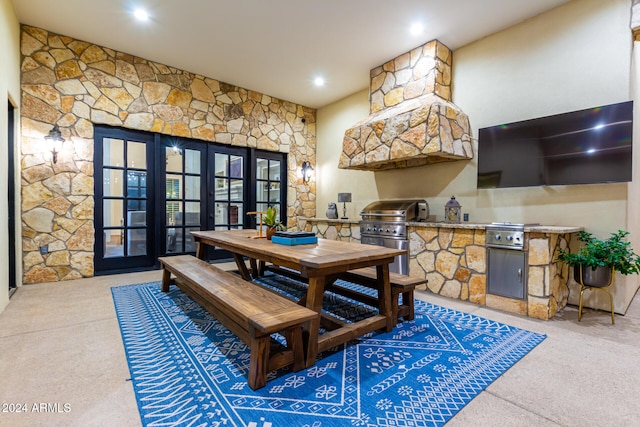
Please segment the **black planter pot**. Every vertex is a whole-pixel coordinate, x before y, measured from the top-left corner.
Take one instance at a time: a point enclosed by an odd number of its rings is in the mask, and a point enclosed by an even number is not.
[[[585,286],[596,287],[607,287],[611,282],[612,270],[608,267],[598,267],[594,269],[591,267],[577,265],[579,266],[574,266],[574,280],[579,284],[584,284]],[[580,273],[582,270],[582,282],[580,279]]]

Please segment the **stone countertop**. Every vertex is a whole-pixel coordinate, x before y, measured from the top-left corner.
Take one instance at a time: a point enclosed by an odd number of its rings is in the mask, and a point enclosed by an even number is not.
[[[486,229],[491,223],[471,223],[467,222],[457,223],[433,222],[408,222],[407,226],[422,227],[453,228],[470,229]],[[555,234],[559,234],[579,232],[584,229],[583,227],[571,226],[540,225],[539,225],[525,225],[524,230],[526,232],[548,233]]]
[[[466,222],[456,223],[434,222],[416,222],[412,221],[407,223],[407,226],[418,227],[450,228],[461,229],[485,229],[491,223],[474,223]],[[575,233],[584,229],[583,227],[573,226],[539,225],[527,225],[524,229],[525,232],[550,233],[553,234]],[[358,219],[339,219],[317,218],[311,218],[299,217],[299,219],[309,221],[333,223],[355,224],[359,224],[360,220]]]
[[[525,226],[525,232],[529,232],[548,233],[553,234],[576,233],[585,229],[584,227],[570,226],[565,226],[543,225],[539,225],[535,226]]]
[[[321,218],[311,217],[313,218],[302,217],[298,217],[298,220],[303,220],[315,222],[341,223],[350,224],[358,224],[360,223],[360,219],[337,219]]]

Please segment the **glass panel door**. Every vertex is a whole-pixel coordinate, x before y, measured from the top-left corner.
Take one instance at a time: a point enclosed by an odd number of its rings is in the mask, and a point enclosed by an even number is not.
[[[165,189],[157,210],[163,212],[161,230],[165,245],[159,252],[167,254],[196,253],[197,245],[191,236],[191,232],[204,229],[208,230],[221,229],[226,230],[244,227],[247,202],[247,182],[246,178],[247,150],[242,148],[229,147],[181,138],[162,137],[162,151],[160,159],[164,169],[163,178],[157,184]],[[227,251],[217,250],[208,250],[207,259],[227,258],[231,256]]]
[[[215,145],[208,145],[208,169],[210,173],[210,180],[208,184],[208,211],[207,228],[213,230],[224,230],[245,228],[249,203],[247,195],[247,150],[238,148],[226,147]],[[226,251],[217,249],[208,251],[207,258],[212,259],[228,258],[232,256]]]
[[[165,229],[166,253],[195,253],[197,246],[189,232],[201,230],[202,218],[202,196],[205,184],[203,173],[203,144],[183,144],[183,149],[176,146],[165,146],[164,156],[166,165],[165,182],[165,212],[166,216]]]
[[[281,222],[286,222],[286,211],[283,215],[282,208],[282,188],[281,184],[282,170],[282,161],[279,159],[264,158],[258,155],[256,158],[256,178],[255,182],[256,188],[256,209],[259,211],[266,211],[267,207],[275,208],[277,212],[277,220]]]
[[[235,155],[222,153],[214,153],[215,163],[214,222],[215,229],[239,229],[243,228],[245,208],[244,173],[244,157]]]
[[[150,162],[153,146],[153,137],[128,131],[97,128],[96,133],[96,257],[95,262],[96,274],[106,270],[116,270],[154,265],[155,255],[152,242],[153,231],[153,212],[148,212],[153,205],[150,201],[153,189],[152,180],[148,179],[152,169]]]

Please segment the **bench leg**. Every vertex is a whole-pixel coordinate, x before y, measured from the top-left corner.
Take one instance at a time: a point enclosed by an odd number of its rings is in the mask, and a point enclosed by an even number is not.
[[[389,332],[394,328],[397,323],[397,314],[394,316],[392,308],[389,304],[391,300],[391,288],[389,276],[389,265],[386,264],[376,266],[379,306],[380,314],[386,316],[387,319],[385,331]]]
[[[293,371],[297,372],[305,368],[304,347],[302,336],[302,326],[298,326],[296,327],[290,328],[285,332],[285,336],[287,344],[288,349],[292,351],[293,355]]]
[[[262,337],[253,338],[250,347],[250,363],[248,375],[248,383],[251,389],[255,390],[265,386],[266,384],[266,378],[268,371],[268,367],[270,351],[270,334]]]
[[[391,309],[393,318],[398,319],[398,314],[400,302],[399,299],[400,298],[400,294],[392,290],[391,305]]]
[[[411,291],[405,292],[402,295],[402,304],[408,307],[409,311],[407,316],[405,316],[405,320],[409,321],[414,320],[414,293],[412,289]]]
[[[168,269],[164,268],[163,271],[162,282],[161,287],[161,291],[167,293],[169,290],[171,282],[171,273]]]

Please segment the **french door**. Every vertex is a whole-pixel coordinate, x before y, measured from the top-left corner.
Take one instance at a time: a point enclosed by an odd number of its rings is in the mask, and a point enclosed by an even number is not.
[[[167,190],[157,211],[165,213],[162,225],[164,247],[160,247],[161,251],[168,254],[195,253],[197,247],[189,232],[210,229],[233,229],[244,228],[246,207],[248,200],[248,151],[244,149],[181,139],[163,137],[161,145],[164,156],[164,169],[162,187]],[[230,257],[226,251],[212,250],[206,255],[209,259]]]
[[[246,213],[257,210],[264,211],[269,206],[275,207],[282,221],[286,215],[282,212],[286,204],[286,155],[179,138],[96,126],[95,178],[96,182],[96,236],[95,269],[97,274],[146,269],[157,266],[156,257],[175,254],[195,253],[197,247],[189,232],[200,230],[224,230],[256,227],[256,217]],[[226,258],[230,256],[226,251],[209,249],[207,259]]]
[[[155,166],[153,159],[154,153],[154,136],[147,133],[96,126],[94,134],[95,142],[94,165],[96,202],[95,207],[95,273],[148,268],[154,266],[157,255],[155,249],[154,216],[155,188],[154,184]]]

